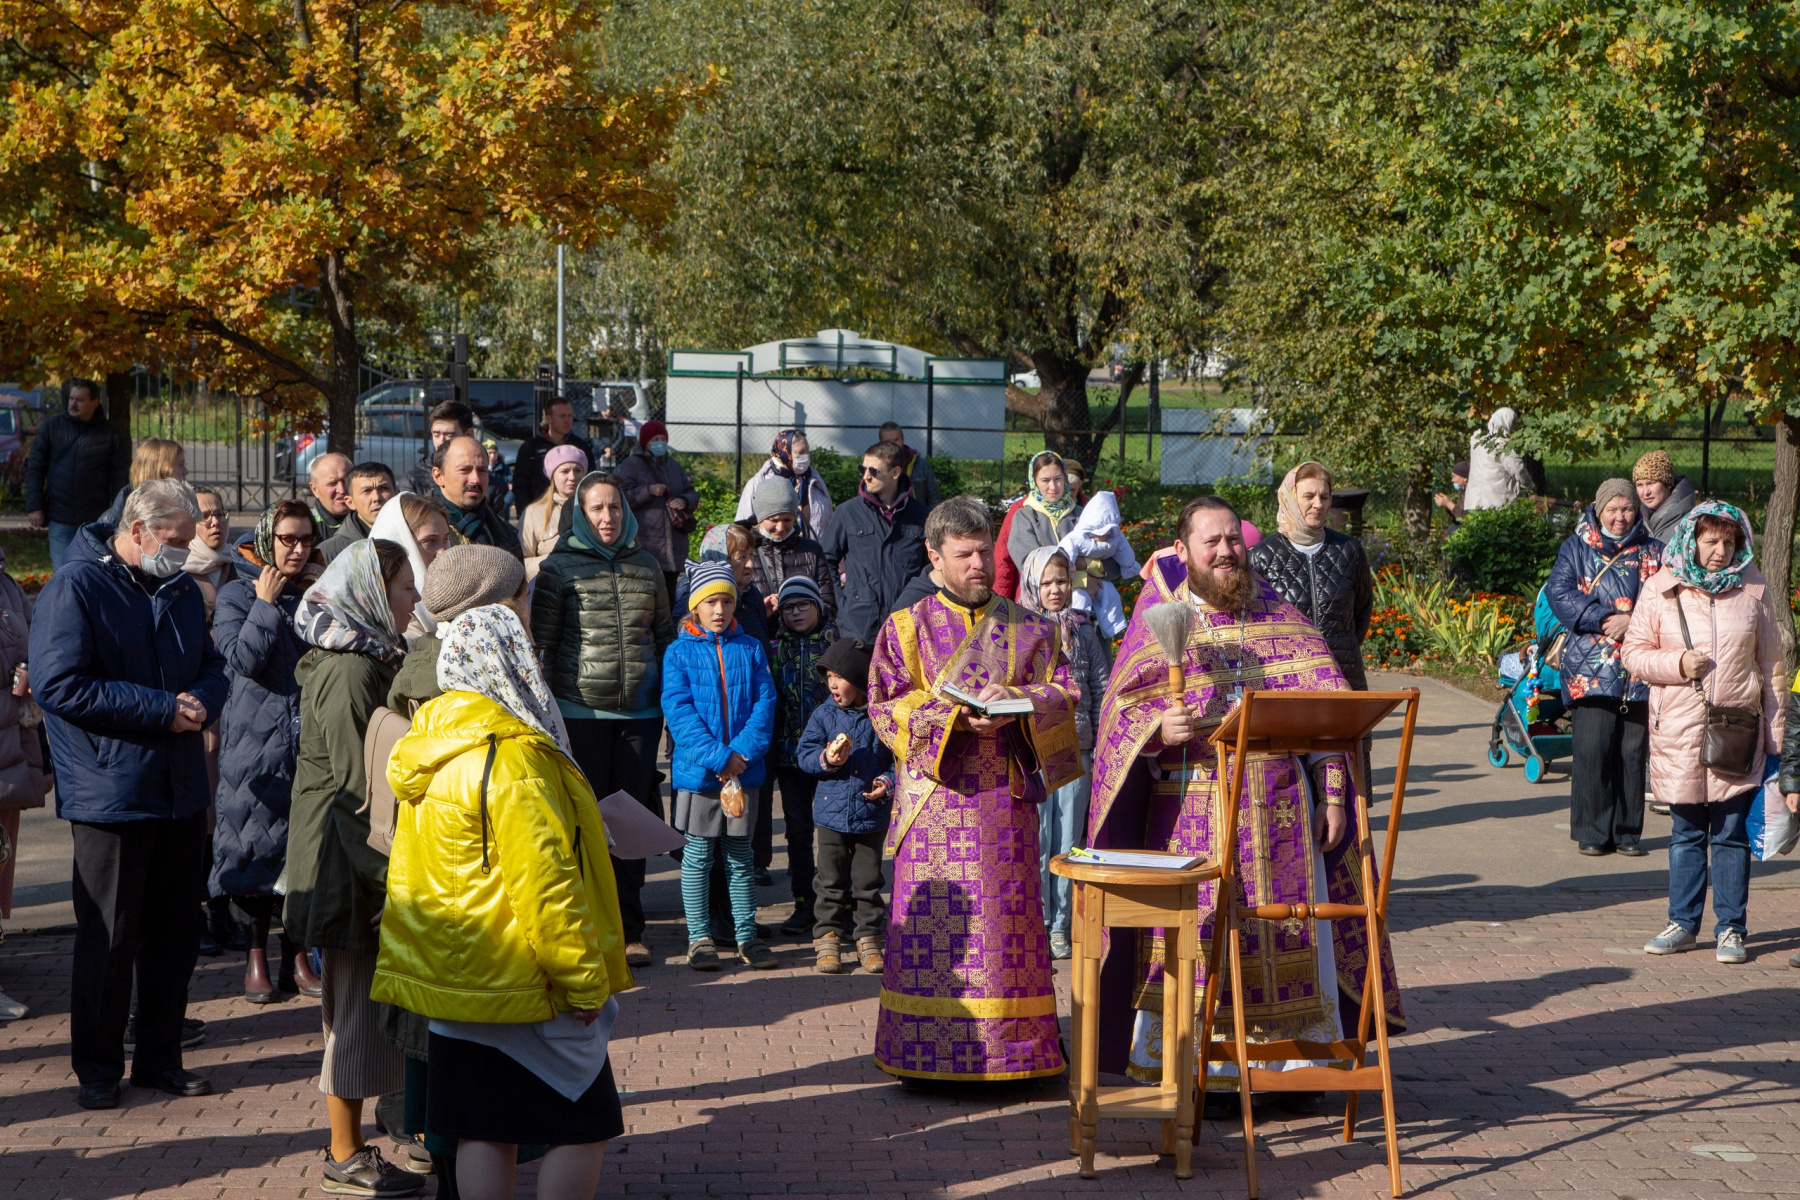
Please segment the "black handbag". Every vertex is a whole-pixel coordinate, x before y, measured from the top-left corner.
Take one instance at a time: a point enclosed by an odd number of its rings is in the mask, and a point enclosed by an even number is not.
[[[1703,733],[1700,761],[1702,765],[1726,775],[1740,776],[1749,775],[1762,739],[1762,715],[1759,709],[1714,705],[1708,700],[1701,680],[1689,681],[1702,699],[1704,712]],[[1694,649],[1679,593],[1675,599],[1684,644],[1690,652]]]

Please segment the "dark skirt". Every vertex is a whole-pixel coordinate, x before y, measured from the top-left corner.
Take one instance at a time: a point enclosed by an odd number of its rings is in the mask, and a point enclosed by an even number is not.
[[[429,1039],[427,1132],[434,1137],[514,1144],[572,1145],[610,1140],[624,1133],[622,1111],[609,1059],[592,1085],[578,1100],[570,1101],[498,1049],[433,1033]]]

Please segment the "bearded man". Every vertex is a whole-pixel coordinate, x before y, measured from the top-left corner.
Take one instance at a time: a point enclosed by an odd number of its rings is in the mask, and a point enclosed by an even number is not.
[[[991,520],[982,501],[963,495],[936,506],[924,523],[927,553],[942,583],[937,592],[886,618],[875,645],[868,694],[871,724],[896,757],[897,803],[885,846],[896,862],[874,1057],[879,1067],[895,1075],[933,1079],[999,1080],[1058,1074],[1063,1070],[1049,945],[1042,918],[1038,860],[1038,806],[1050,791],[1078,777],[1082,770],[1074,718],[1075,690],[1055,625],[992,593],[994,546]],[[989,716],[954,698],[948,687],[985,703],[1005,699],[1029,701],[1029,713]]]
[[[1159,558],[1134,611],[1102,709],[1089,825],[1091,846],[1238,855],[1239,907],[1273,903],[1362,902],[1351,776],[1344,755],[1251,755],[1247,760],[1236,847],[1219,847],[1221,793],[1230,783],[1207,736],[1249,690],[1346,690],[1329,646],[1312,624],[1249,569],[1239,516],[1223,499],[1201,496],[1185,505],[1178,520],[1176,555]],[[1361,922],[1241,922],[1246,1022],[1252,1041],[1295,1039],[1331,1042],[1354,1030],[1367,969],[1366,928]],[[1143,929],[1134,940],[1115,935],[1102,972],[1102,1070],[1125,1071],[1142,1082],[1161,1078],[1163,940]],[[1144,612],[1161,600],[1195,607],[1184,659],[1186,693],[1178,700],[1169,695],[1168,660],[1146,627]],[[1389,948],[1382,946],[1390,1029],[1404,1028]],[[1211,943],[1217,884],[1200,887],[1201,946]],[[1236,1065],[1213,1063],[1208,1091],[1236,1091]],[[1215,1032],[1229,1038],[1235,996],[1223,994]],[[1203,956],[1197,971],[1196,1005],[1205,989],[1207,966]],[[1322,1064],[1293,1061],[1265,1063],[1271,1070]],[[1288,1103],[1306,1105],[1308,1096],[1290,1092]]]

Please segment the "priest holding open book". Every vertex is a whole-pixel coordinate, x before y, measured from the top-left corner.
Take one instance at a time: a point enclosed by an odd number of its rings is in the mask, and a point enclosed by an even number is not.
[[[870,677],[869,712],[874,729],[896,758],[897,800],[886,849],[896,860],[875,1051],[877,1065],[897,1076],[933,1079],[1015,1079],[1058,1074],[1063,1070],[1050,950],[1041,915],[1037,808],[1047,794],[1083,773],[1074,715],[1075,692],[1054,624],[993,593],[994,536],[986,506],[974,497],[957,497],[934,507],[924,526],[928,553],[941,586],[936,593],[888,617],[876,641]]]
[[[1218,847],[1219,798],[1230,782],[1208,736],[1248,689],[1340,690],[1347,687],[1318,629],[1250,570],[1238,515],[1219,497],[1199,497],[1184,506],[1177,524],[1177,555],[1159,558],[1134,609],[1105,698],[1096,750],[1089,828],[1092,847],[1239,856],[1242,904],[1362,903],[1349,765],[1340,755],[1250,755],[1235,847]],[[1299,1039],[1330,1042],[1353,1030],[1367,964],[1366,932],[1361,922],[1243,921],[1246,1021],[1252,1041]],[[1100,1068],[1150,1082],[1161,1080],[1163,949],[1158,931],[1141,930],[1134,937],[1115,932],[1102,971]],[[1380,947],[1391,1029],[1403,1028],[1390,947]],[[1200,886],[1201,945],[1210,942],[1216,883]],[[1236,1067],[1214,1062],[1208,1092],[1236,1092]],[[1235,996],[1225,994],[1214,1029],[1229,1037]],[[1201,959],[1195,1002],[1204,992],[1206,965]],[[1308,1104],[1303,1093],[1286,1093],[1289,1103]],[[1267,1063],[1271,1069],[1319,1064]]]

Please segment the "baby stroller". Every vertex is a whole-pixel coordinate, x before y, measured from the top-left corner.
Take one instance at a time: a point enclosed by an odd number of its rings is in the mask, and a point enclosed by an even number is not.
[[[1560,672],[1543,660],[1563,628],[1552,611],[1541,589],[1533,612],[1536,638],[1501,656],[1497,683],[1509,692],[1497,711],[1491,730],[1488,760],[1495,767],[1507,766],[1510,750],[1524,758],[1524,775],[1529,783],[1541,782],[1546,763],[1572,754],[1572,736],[1561,694]]]

